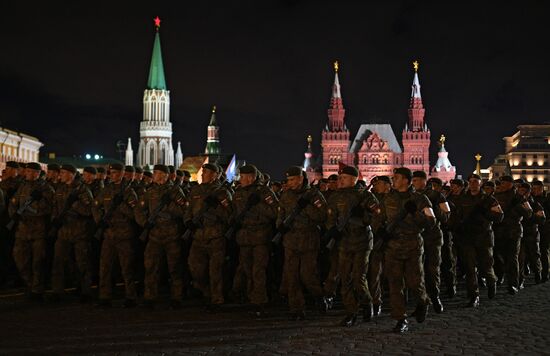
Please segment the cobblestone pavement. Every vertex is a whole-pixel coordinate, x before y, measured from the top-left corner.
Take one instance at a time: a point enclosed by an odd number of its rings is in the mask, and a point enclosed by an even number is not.
[[[191,354],[195,355],[234,354],[256,355],[261,354],[301,355],[320,354],[343,355],[380,354],[427,354],[470,355],[550,354],[550,283],[535,286],[531,283],[516,296],[508,296],[502,289],[491,302],[483,295],[480,309],[468,309],[464,307],[466,301],[463,293],[452,300],[443,299],[446,309],[442,315],[430,313],[425,323],[410,322],[410,331],[402,335],[390,333],[395,322],[389,318],[387,310],[373,322],[360,324],[352,329],[335,326],[344,315],[340,307],[324,315],[311,311],[306,322],[293,322],[286,320],[285,308],[270,308],[270,316],[263,320],[253,320],[241,306],[228,305],[218,314],[206,314],[195,304],[189,301],[181,310],[173,311],[161,304],[156,310],[132,309],[126,310],[115,304],[113,308],[106,310],[76,303],[57,305],[32,305],[19,296],[0,296],[0,355],[25,354]]]

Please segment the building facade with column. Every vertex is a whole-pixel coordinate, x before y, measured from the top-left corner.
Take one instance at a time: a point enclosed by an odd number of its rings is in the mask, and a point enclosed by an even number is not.
[[[43,147],[43,143],[38,138],[19,132],[0,127],[0,170],[5,169],[5,163],[9,161],[26,162],[38,162],[39,158],[40,148]]]

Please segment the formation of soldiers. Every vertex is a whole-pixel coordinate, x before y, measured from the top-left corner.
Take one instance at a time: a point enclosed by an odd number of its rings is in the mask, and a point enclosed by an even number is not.
[[[545,221],[550,204],[541,181],[529,183],[504,175],[496,182],[484,182],[474,173],[467,180],[453,179],[448,187],[440,180],[402,167],[395,170],[393,177],[375,177],[367,188],[354,167],[345,167],[339,172],[310,186],[301,167],[289,167],[282,182],[271,182],[270,177],[249,164],[241,167],[238,181],[228,184],[219,165],[208,163],[202,166],[201,184],[190,182],[190,174],[164,165],[155,165],[152,173],[136,167],[113,164],[107,170],[86,167],[80,175],[72,165],[49,165],[46,174],[40,164],[8,162],[0,183],[0,203],[2,234],[1,278],[4,283],[14,265],[32,301],[43,301],[46,284],[52,285],[46,301],[62,303],[67,285],[66,271],[70,271],[82,303],[95,301],[99,307],[111,307],[114,283],[122,279],[125,290],[124,308],[136,307],[139,299],[144,307],[155,308],[164,270],[170,287],[170,307],[177,310],[185,297],[202,296],[207,312],[217,312],[227,300],[250,304],[254,317],[265,317],[268,303],[286,299],[292,320],[304,320],[308,299],[323,313],[332,308],[338,290],[347,316],[339,324],[350,328],[361,319],[366,323],[381,313],[383,290],[387,288],[392,319],[396,321],[394,332],[406,332],[410,316],[423,323],[431,305],[436,313],[444,312],[440,296],[443,284],[450,299],[455,297],[458,277],[465,277],[469,307],[479,307],[480,283],[486,287],[489,300],[495,296],[498,285],[505,283],[510,295],[522,290],[526,274],[532,273],[536,283],[546,282],[549,276],[550,224]],[[416,309],[408,315],[406,308],[407,295],[415,296]],[[92,297],[92,286],[97,281],[98,299]]]

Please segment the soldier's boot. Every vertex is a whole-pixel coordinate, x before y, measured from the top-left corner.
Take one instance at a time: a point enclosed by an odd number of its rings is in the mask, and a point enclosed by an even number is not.
[[[455,297],[457,292],[456,287],[454,284],[447,289],[447,293],[448,297],[452,299],[453,298]]]
[[[478,276],[478,284],[479,288],[485,288],[487,286],[486,283],[486,279],[480,276]]]
[[[102,308],[109,308],[113,305],[112,304],[110,299],[100,299],[96,305],[97,307]]]
[[[428,309],[429,305],[427,304],[421,303],[419,304],[418,304],[415,310],[414,315],[416,319],[417,322],[420,323],[424,322],[426,318],[428,313]]]
[[[494,283],[488,285],[488,297],[489,299],[493,299],[496,295],[496,284]]]
[[[155,302],[153,300],[149,300],[147,299],[143,301],[142,305],[144,308],[153,310],[155,307]]]
[[[169,307],[170,309],[175,310],[181,309],[182,305],[181,301],[174,299],[173,298],[170,302]]]
[[[294,321],[301,321],[305,320],[305,313],[302,309],[302,311],[299,311],[290,313],[289,318],[289,320]]]
[[[330,310],[333,309],[334,305],[334,297],[332,296],[330,297],[326,297],[325,299],[327,304],[327,308]]]
[[[444,308],[440,299],[439,296],[436,295],[431,298],[432,305],[434,309],[434,310],[437,314],[441,314],[442,313]]]
[[[378,316],[380,315],[382,310],[381,308],[381,304],[374,304],[373,307],[373,316]]]
[[[535,272],[534,274],[534,278],[535,284],[540,284],[541,282],[541,273],[539,272]]]
[[[502,285],[504,282],[504,276],[502,275],[497,275],[497,283],[498,285]]]
[[[510,285],[509,285],[507,290],[508,292],[508,294],[513,295],[517,294],[519,292],[518,288],[514,287],[516,286]]]
[[[317,304],[319,312],[324,314],[325,313],[328,311],[329,307],[325,297],[319,297],[317,300]]]
[[[253,310],[253,314],[255,318],[260,319],[264,318],[268,315],[267,314],[263,305],[255,305]]]
[[[136,300],[132,299],[125,299],[123,306],[123,308],[133,308],[137,306]]]
[[[347,327],[351,327],[357,324],[357,315],[355,314],[349,314],[345,316],[345,318],[338,324],[341,326]]]
[[[29,298],[31,302],[40,303],[41,303],[44,301],[42,293],[31,292],[30,294],[30,298]]]
[[[401,319],[403,320],[399,320],[393,329],[393,332],[398,333],[403,333],[407,331],[408,331],[408,323],[406,319]]]
[[[373,307],[371,303],[369,303],[363,306],[363,321],[365,322],[369,322],[372,320],[373,316]]]
[[[476,308],[479,306],[480,300],[479,296],[475,295],[477,296],[473,296],[469,301],[467,305],[467,307]]]

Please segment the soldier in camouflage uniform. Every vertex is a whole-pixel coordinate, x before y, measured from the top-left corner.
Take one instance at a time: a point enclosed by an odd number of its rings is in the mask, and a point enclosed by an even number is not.
[[[384,268],[389,284],[391,315],[397,322],[393,332],[405,332],[408,328],[404,291],[405,285],[416,296],[417,306],[414,313],[418,322],[423,322],[426,318],[429,302],[425,291],[422,257],[424,251],[421,233],[426,229],[432,228],[435,223],[435,217],[429,199],[422,194],[415,192],[411,185],[412,173],[408,168],[402,167],[394,170],[393,183],[393,190],[388,193],[381,205],[387,226],[386,230],[389,235],[385,248],[384,263]]]
[[[414,171],[412,183],[417,192],[423,194],[430,200],[436,219],[434,226],[428,229],[425,229],[422,235],[424,243],[424,267],[426,288],[435,312],[439,313],[443,312],[443,306],[439,297],[440,289],[441,276],[440,268],[442,260],[441,257],[441,250],[443,243],[443,234],[439,223],[447,223],[450,213],[450,208],[444,196],[439,192],[427,186],[427,174],[423,171]]]
[[[83,169],[82,179],[89,189],[94,197],[98,196],[101,191],[104,187],[104,183],[103,180],[97,178],[98,175],[97,170],[95,167],[88,166]]]
[[[9,213],[12,218],[16,218],[16,211],[27,202],[33,201],[28,208],[23,212],[16,226],[15,235],[15,242],[13,250],[13,257],[20,275],[26,284],[32,299],[41,300],[44,289],[44,274],[45,242],[47,235],[47,223],[50,218],[53,201],[53,188],[39,179],[41,167],[35,162],[26,164],[25,173],[25,182],[21,184],[10,200]]]
[[[261,318],[264,314],[264,306],[268,301],[266,282],[266,270],[268,266],[270,254],[270,239],[273,234],[273,228],[277,215],[277,199],[272,191],[267,187],[259,183],[256,166],[246,165],[239,169],[240,173],[240,184],[233,198],[233,211],[234,217],[243,217],[238,221],[233,221],[233,224],[238,224],[236,239],[239,249],[239,262],[234,280],[234,293],[238,295],[245,291],[250,301],[254,306],[255,315]]]
[[[341,293],[344,306],[347,314],[339,325],[350,327],[356,324],[358,311],[363,307],[363,321],[372,321],[372,301],[367,282],[367,272],[370,253],[372,249],[372,233],[370,224],[372,219],[372,215],[379,213],[378,202],[375,196],[368,191],[359,189],[356,185],[359,173],[356,168],[348,166],[342,169],[338,178],[339,189],[331,196],[328,202],[327,221],[328,235],[339,240],[339,275],[341,279]]]
[[[62,185],[62,184],[59,179],[60,169],[60,165],[53,163],[47,165],[46,181],[51,185],[54,190],[57,190],[58,187]]]
[[[138,201],[135,191],[122,180],[123,165],[114,163],[110,167],[111,175],[111,181],[94,199],[93,215],[96,222],[103,231],[99,270],[99,302],[100,306],[108,307],[111,305],[114,264],[117,259],[120,266],[120,270],[124,281],[126,299],[123,306],[127,308],[136,306],[136,289],[134,281],[135,256],[133,240],[135,238],[134,211]]]
[[[373,315],[376,316],[380,315],[382,303],[382,284],[384,252],[382,249],[372,250],[369,257],[369,264],[367,278],[369,288],[373,301]],[[391,179],[387,176],[377,176],[373,181],[373,191],[376,198],[380,205],[391,190]],[[383,215],[374,213],[371,225],[374,241],[376,241],[383,238],[384,234],[382,230],[384,227]]]
[[[21,183],[21,179],[18,175],[19,163],[12,161],[6,162],[6,167],[2,173],[2,178],[0,181],[0,188],[3,193],[2,203],[5,208],[0,215],[0,288],[17,274],[17,269],[13,260],[12,252],[14,243],[13,234],[7,230],[6,226],[10,220],[8,210],[7,208],[11,199]]]
[[[338,256],[339,258],[339,250],[336,246],[330,250],[321,254],[321,275],[323,277],[323,290],[330,308],[332,308],[337,289],[340,282]],[[334,183],[338,181],[338,175],[334,174],[327,179],[327,189],[322,193],[326,201],[328,202],[331,196],[336,192],[338,187]],[[323,249],[324,245],[320,247]]]
[[[188,260],[189,267],[195,288],[201,291],[204,298],[208,300],[207,310],[215,313],[224,302],[223,287],[223,268],[225,256],[226,244],[224,234],[228,228],[228,224],[232,213],[231,204],[232,198],[230,192],[218,181],[218,166],[208,163],[202,166],[202,183],[191,189],[188,208],[185,215],[185,226],[193,232],[193,239]]]
[[[52,274],[53,300],[58,299],[64,293],[65,275],[65,267],[71,259],[71,252],[74,252],[75,262],[80,284],[81,302],[90,302],[92,268],[91,263],[91,210],[93,202],[92,194],[85,184],[75,180],[76,168],[70,165],[62,165],[60,173],[61,184],[55,193],[55,200],[53,214],[53,228],[58,227]]]
[[[544,186],[542,182],[535,179],[532,183],[532,195],[535,201],[543,207],[546,218],[544,225],[539,225],[540,237],[540,245],[539,243],[541,258],[541,282],[545,282],[548,281],[550,270],[550,220],[548,217],[550,213],[550,202],[546,192],[544,190]]]
[[[527,219],[531,217],[532,213],[532,209],[526,199],[518,194],[513,185],[513,180],[511,176],[501,176],[499,190],[494,196],[498,201],[504,212],[504,217],[501,223],[495,225],[495,271],[499,281],[502,281],[505,274],[508,285],[508,293],[512,295],[518,293],[519,283],[519,263],[518,259],[523,231],[521,223],[522,219]]]
[[[128,165],[124,167],[123,179],[131,185],[136,184],[134,181],[135,179],[135,167]]]
[[[323,291],[319,281],[318,268],[318,258],[320,243],[319,225],[325,224],[327,212],[326,202],[321,193],[308,185],[300,167],[292,166],[286,172],[288,189],[281,196],[277,221],[277,227],[283,235],[283,241],[285,260],[284,272],[288,290],[288,299],[292,320],[305,320],[305,302],[302,285],[314,295],[321,310],[326,311],[327,306]],[[283,224],[286,218],[294,212],[300,210],[290,227]]]
[[[171,307],[175,309],[180,308],[183,290],[182,273],[181,248],[179,240],[182,228],[181,223],[185,210],[186,198],[180,188],[166,183],[168,179],[168,168],[164,165],[155,165],[153,175],[154,183],[141,199],[135,209],[135,216],[137,223],[145,229],[149,229],[148,238],[144,256],[145,266],[145,274],[144,305],[153,308],[158,295],[159,275],[162,256],[165,253],[171,284]],[[156,216],[152,214],[159,212]]]
[[[523,236],[521,240],[521,244],[519,256],[519,288],[523,287],[526,272],[525,269],[527,263],[529,264],[530,270],[534,275],[534,280],[536,284],[541,283],[541,274],[542,268],[541,263],[539,226],[543,226],[546,220],[544,209],[531,195],[531,184],[527,183],[522,183],[518,189],[518,193],[525,198],[532,208],[533,212],[531,217],[522,220],[523,232]]]
[[[480,302],[479,295],[478,275],[486,279],[489,300],[495,297],[496,291],[496,278],[493,268],[493,255],[494,237],[492,227],[493,222],[498,222],[502,220],[503,212],[497,200],[480,189],[481,179],[478,174],[471,174],[468,179],[469,187],[467,191],[453,199],[454,208],[452,219],[456,220],[456,227],[454,233],[460,246],[461,256],[465,270],[467,292],[469,300],[467,307],[478,307]]]

